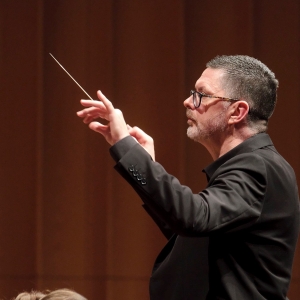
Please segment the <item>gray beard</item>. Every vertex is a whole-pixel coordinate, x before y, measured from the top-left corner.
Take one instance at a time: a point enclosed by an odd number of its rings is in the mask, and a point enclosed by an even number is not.
[[[225,113],[226,109],[224,109],[221,113],[210,120],[209,120],[205,126],[202,125],[197,123],[196,125],[188,127],[187,132],[187,136],[191,139],[197,142],[201,143],[201,141],[204,141],[225,131],[227,127],[227,121],[225,118]]]

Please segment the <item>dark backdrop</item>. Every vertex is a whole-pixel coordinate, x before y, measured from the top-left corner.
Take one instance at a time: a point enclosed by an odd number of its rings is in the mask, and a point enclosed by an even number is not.
[[[300,179],[299,99],[300,1],[294,0],[197,0],[73,0],[0,0],[0,85],[1,105],[0,130],[1,134],[0,161],[0,297],[10,298],[23,290],[67,287],[75,289],[91,299],[119,300],[148,299],[148,281],[154,259],[166,241],[141,207],[141,201],[113,169],[114,164],[108,153],[109,147],[103,139],[84,125],[75,114],[80,108],[79,99],[87,97],[59,67],[50,56],[50,51],[94,98],[100,88],[124,114],[128,123],[142,128],[155,138],[157,161],[196,192],[205,187],[205,177],[200,170],[212,161],[205,149],[186,138],[186,117],[182,103],[205,67],[207,61],[218,54],[246,54],[260,59],[274,71],[280,82],[278,106],[270,123],[269,132],[277,148],[293,167]],[[300,294],[300,254],[297,250],[289,296],[293,300]]]

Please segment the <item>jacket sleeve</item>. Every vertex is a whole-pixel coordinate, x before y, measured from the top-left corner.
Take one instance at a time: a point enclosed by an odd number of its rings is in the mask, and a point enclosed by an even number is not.
[[[156,211],[152,211],[150,207],[149,207],[145,204],[143,204],[143,207],[148,214],[153,220],[159,228],[163,234],[168,240],[172,237],[174,233],[171,229],[167,224],[167,223],[162,220],[155,212]]]
[[[137,142],[118,161],[115,168],[132,186],[145,204],[157,217],[168,225],[174,233],[185,236],[204,236],[211,232],[223,231],[228,232],[239,230],[252,224],[258,220],[262,209],[266,185],[266,170],[263,159],[259,156],[251,153],[239,155],[231,159],[219,168],[208,186],[200,194],[194,194],[188,186],[181,185],[177,178],[167,173],[159,163],[153,161],[150,156]]]

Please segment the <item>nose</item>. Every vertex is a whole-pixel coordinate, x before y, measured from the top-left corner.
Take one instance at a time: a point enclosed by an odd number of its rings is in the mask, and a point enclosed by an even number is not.
[[[194,107],[192,99],[192,95],[190,96],[185,100],[184,100],[183,104],[186,108],[193,109],[194,109]]]

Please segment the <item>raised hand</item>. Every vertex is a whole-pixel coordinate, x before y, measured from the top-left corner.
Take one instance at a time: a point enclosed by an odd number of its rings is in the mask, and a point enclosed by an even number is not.
[[[112,145],[130,134],[125,121],[122,113],[119,109],[115,109],[113,105],[104,95],[101,91],[97,91],[97,96],[100,101],[94,100],[81,100],[81,104],[86,108],[82,110],[77,112],[77,115],[82,118],[84,123],[89,125],[90,128],[95,131],[101,133],[109,144]],[[93,121],[98,118],[100,118],[108,121],[107,125],[99,122]]]

